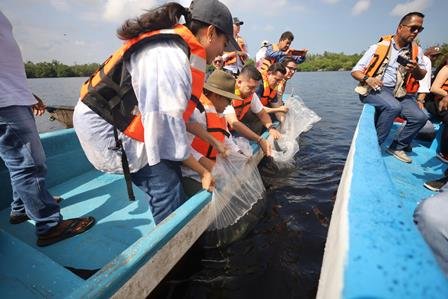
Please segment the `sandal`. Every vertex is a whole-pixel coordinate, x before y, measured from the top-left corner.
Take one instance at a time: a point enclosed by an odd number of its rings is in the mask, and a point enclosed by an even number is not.
[[[50,245],[63,240],[74,236],[82,233],[86,231],[93,226],[95,222],[95,218],[91,217],[85,217],[83,218],[76,218],[64,220],[59,223],[55,228],[53,228],[46,234],[38,236],[37,245],[42,247]]]

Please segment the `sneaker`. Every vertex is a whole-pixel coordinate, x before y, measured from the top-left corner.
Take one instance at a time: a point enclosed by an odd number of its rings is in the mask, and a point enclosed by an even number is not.
[[[436,155],[438,159],[440,159],[442,162],[447,163],[448,163],[448,155],[444,154],[440,152],[438,153],[436,154],[438,155]]]
[[[412,161],[412,160],[403,150],[399,150],[388,148],[387,147],[386,152],[387,152],[392,155],[399,160],[406,163],[411,163]]]
[[[430,190],[436,192],[440,191],[440,190],[448,181],[448,176],[446,176],[444,177],[436,180],[425,182],[423,186]]]

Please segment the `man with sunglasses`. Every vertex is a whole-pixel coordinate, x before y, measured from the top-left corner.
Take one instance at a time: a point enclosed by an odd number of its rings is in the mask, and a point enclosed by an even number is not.
[[[291,79],[293,77],[297,70],[297,62],[291,57],[286,57],[282,62],[281,64],[286,68],[286,73],[284,76],[283,80],[278,84],[277,93],[278,97],[281,99],[285,90],[287,81]]]
[[[416,95],[419,85],[418,80],[423,79],[426,73],[422,49],[413,41],[423,29],[423,14],[419,12],[412,12],[405,15],[399,22],[395,35],[384,36],[378,43],[371,46],[365,53],[352,70],[352,77],[361,83],[355,90],[360,95],[361,102],[374,106],[376,110],[375,117],[375,123],[379,145],[383,144],[390,132],[395,118],[400,115],[407,119],[406,125],[396,135],[392,143],[386,150],[391,155],[403,162],[411,163],[412,159],[404,152],[409,148],[412,141],[418,132],[425,124],[428,117],[416,104]]]

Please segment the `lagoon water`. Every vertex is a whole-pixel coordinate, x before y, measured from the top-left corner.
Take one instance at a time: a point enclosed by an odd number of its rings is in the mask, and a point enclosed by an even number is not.
[[[362,106],[353,91],[355,83],[348,72],[312,72],[310,73],[297,73],[287,86],[287,93],[293,88],[309,108],[313,109],[322,119],[300,138],[300,150],[295,158],[297,168],[279,173],[267,170],[263,173],[268,185],[266,211],[253,230],[243,238],[226,247],[219,250],[202,251],[189,254],[182,270],[169,276],[151,297],[176,298],[315,298],[326,236],[337,188],[351,141]],[[33,92],[43,98],[48,105],[72,105],[76,104],[81,84],[87,78],[62,78],[58,79],[30,79],[29,83]],[[63,128],[58,123],[48,121],[48,114],[37,120],[39,131],[43,132]]]

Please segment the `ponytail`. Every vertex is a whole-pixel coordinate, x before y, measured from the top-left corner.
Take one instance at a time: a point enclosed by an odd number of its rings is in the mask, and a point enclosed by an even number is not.
[[[178,23],[181,16],[184,16],[187,26],[191,23],[191,15],[190,10],[175,2],[170,2],[166,4],[150,10],[136,18],[126,20],[122,26],[117,31],[118,37],[123,40],[128,40],[136,37],[145,32],[163,29],[171,28]]]

